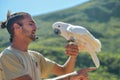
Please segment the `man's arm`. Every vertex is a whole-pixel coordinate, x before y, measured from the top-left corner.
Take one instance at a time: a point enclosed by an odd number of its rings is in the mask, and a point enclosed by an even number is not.
[[[32,80],[32,78],[28,75],[23,75],[23,76],[13,79],[14,80]]]
[[[47,80],[89,80],[88,76],[87,72],[88,74],[88,71],[92,71],[97,69],[95,67],[93,68],[84,68],[78,71],[76,71],[63,75],[59,76],[55,78],[49,79],[44,79]]]
[[[72,57],[69,57],[65,64],[63,66],[58,64],[54,64],[56,65],[53,67],[52,73],[56,75],[61,75],[66,74],[72,72],[73,72],[73,71],[75,64],[76,59]]]
[[[52,74],[61,75],[66,74],[72,72],[73,72],[76,61],[76,58],[78,54],[79,50],[78,51],[78,46],[73,44],[70,44],[66,45],[65,49],[66,47],[66,53],[69,57],[70,56],[67,61],[66,61],[64,65],[61,66],[61,65],[56,64],[53,68],[52,72],[54,73]]]
[[[92,71],[97,69],[95,68],[85,68],[78,71],[76,71],[63,75],[59,76],[55,78],[49,79],[43,79],[46,80],[82,80],[80,79],[84,80],[82,79],[87,80],[88,80],[88,74],[87,76],[88,71]],[[12,80],[32,80],[30,76],[29,75],[26,75],[19,77],[15,79]]]

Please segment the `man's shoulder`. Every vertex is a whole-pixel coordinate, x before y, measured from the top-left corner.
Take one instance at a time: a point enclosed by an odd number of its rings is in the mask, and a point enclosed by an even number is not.
[[[38,57],[42,56],[40,57],[44,56],[39,52],[31,50],[29,50],[29,53],[37,57],[40,56]]]
[[[13,58],[18,56],[16,55],[17,53],[9,47],[5,48],[0,54],[0,58],[9,58],[7,57]]]
[[[9,49],[7,48],[5,48],[0,54],[1,55],[6,55],[10,53]]]
[[[5,48],[0,54],[0,60],[6,58],[8,58],[14,55],[8,48]]]

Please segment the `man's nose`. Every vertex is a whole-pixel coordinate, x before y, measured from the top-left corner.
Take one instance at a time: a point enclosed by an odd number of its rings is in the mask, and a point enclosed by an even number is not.
[[[34,30],[38,30],[36,29],[38,28],[36,24],[35,24],[33,28]]]

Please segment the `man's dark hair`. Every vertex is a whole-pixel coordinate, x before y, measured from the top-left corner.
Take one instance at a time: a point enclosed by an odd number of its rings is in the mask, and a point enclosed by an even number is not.
[[[10,35],[10,42],[14,41],[13,40],[14,34],[14,29],[13,24],[16,23],[21,26],[23,25],[21,21],[24,19],[25,15],[31,15],[25,12],[18,12],[11,15],[9,11],[8,10],[7,16],[7,20],[2,22],[1,22],[0,26],[2,27],[0,28],[7,28],[7,30]]]

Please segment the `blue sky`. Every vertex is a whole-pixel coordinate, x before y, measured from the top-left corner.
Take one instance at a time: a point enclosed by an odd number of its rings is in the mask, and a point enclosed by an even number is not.
[[[61,10],[67,8],[72,7],[79,4],[83,3],[87,1],[90,1],[88,0],[0,0],[0,21],[5,20],[6,18],[7,11],[9,10],[14,13],[15,12],[19,12],[24,11],[29,13],[34,16],[34,15],[43,14],[56,11],[59,10]]]

